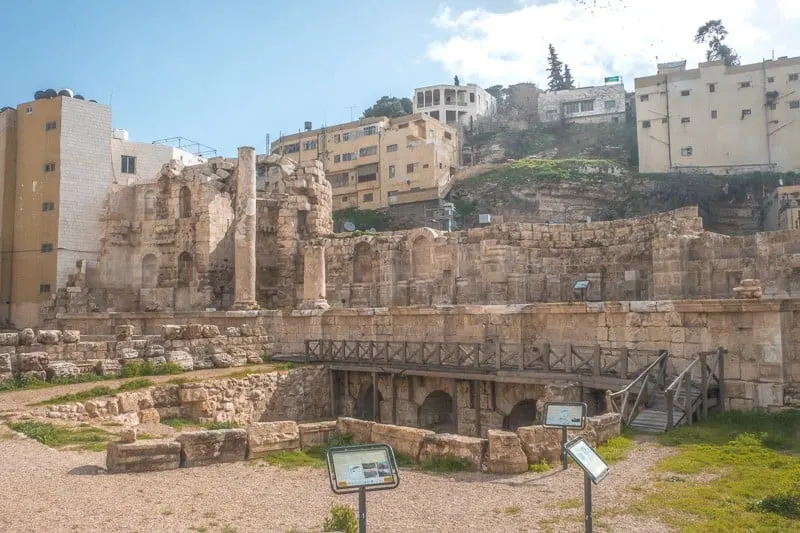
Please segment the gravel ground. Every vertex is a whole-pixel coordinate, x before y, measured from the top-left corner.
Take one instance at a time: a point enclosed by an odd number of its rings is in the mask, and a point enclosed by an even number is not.
[[[240,463],[146,474],[108,475],[103,473],[104,453],[57,451],[18,435],[0,425],[0,492],[4,499],[0,516],[0,532],[180,532],[199,531],[233,533],[258,532],[318,531],[332,503],[358,504],[355,496],[333,496],[324,470],[308,469],[289,471],[261,464]],[[574,466],[566,472],[557,469],[549,473],[502,477],[479,474],[436,475],[403,470],[399,489],[367,494],[369,532],[583,532],[582,508],[562,509],[563,502],[583,500],[583,476]],[[650,467],[670,451],[651,443],[639,444],[624,462],[613,467],[610,476],[594,489],[594,510],[600,513],[626,505],[635,495],[630,487],[641,487]],[[622,515],[614,517],[602,516],[595,521],[595,531],[656,533],[672,531],[657,520]]]

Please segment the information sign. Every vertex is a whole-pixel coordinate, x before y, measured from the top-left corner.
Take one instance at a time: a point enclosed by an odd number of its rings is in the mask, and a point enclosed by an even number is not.
[[[585,427],[586,407],[586,403],[574,402],[564,402],[560,403],[554,402],[549,402],[544,405],[543,414],[543,421],[542,426],[550,428],[582,429]]]
[[[335,493],[357,492],[362,487],[368,490],[377,490],[395,488],[399,483],[399,476],[393,452],[390,446],[383,444],[349,446],[333,448],[328,451],[328,462],[331,487]]]
[[[589,444],[581,437],[577,437],[569,442],[566,446],[567,452],[572,458],[584,471],[590,478],[593,483],[597,484],[605,478],[609,472],[609,467],[605,462]]]

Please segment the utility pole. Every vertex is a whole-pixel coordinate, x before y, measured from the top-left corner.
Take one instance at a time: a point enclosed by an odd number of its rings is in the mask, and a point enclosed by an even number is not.
[[[345,109],[349,109],[350,111],[350,120],[352,123],[353,119],[353,110],[361,107],[359,106],[345,106]]]

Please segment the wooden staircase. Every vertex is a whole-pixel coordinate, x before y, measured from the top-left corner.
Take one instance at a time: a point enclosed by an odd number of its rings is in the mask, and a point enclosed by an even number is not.
[[[633,418],[629,424],[630,427],[643,432],[662,432],[667,431],[669,415],[665,391],[655,390],[652,395],[649,403],[637,414]],[[690,397],[690,412],[696,419],[702,403],[702,389],[696,384],[692,382]],[[681,407],[673,409],[673,427],[680,425],[687,424],[689,418]],[[674,401],[680,406],[685,405],[686,394],[684,389],[675,395]],[[717,397],[711,396],[707,399],[707,408],[717,405]]]

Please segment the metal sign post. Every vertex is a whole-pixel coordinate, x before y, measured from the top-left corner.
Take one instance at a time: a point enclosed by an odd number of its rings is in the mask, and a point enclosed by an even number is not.
[[[568,467],[568,457],[566,447],[568,435],[567,433],[568,429],[584,429],[587,409],[586,404],[581,402],[549,402],[544,404],[542,425],[547,428],[562,429],[562,444],[561,449],[562,467],[565,471]]]
[[[609,473],[609,468],[607,464],[587,442],[581,437],[577,437],[566,444],[565,449],[569,455],[584,472],[585,526],[586,533],[592,533],[592,485],[600,483]]]
[[[372,444],[338,447],[329,449],[326,456],[330,483],[334,494],[345,494],[359,492],[359,533],[366,533],[366,492],[376,490],[388,490],[396,488],[399,484],[400,479],[395,457],[392,448],[385,444]]]

